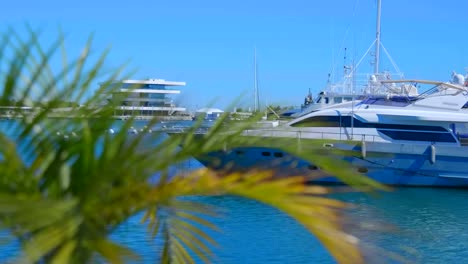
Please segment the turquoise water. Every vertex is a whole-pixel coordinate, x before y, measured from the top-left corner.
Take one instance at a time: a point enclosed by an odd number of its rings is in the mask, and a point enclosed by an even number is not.
[[[463,189],[398,188],[391,191],[369,194],[350,192],[342,187],[337,187],[332,197],[345,201],[353,205],[344,215],[346,229],[360,239],[368,263],[468,263],[468,204],[468,191]],[[220,245],[214,250],[216,263],[335,263],[319,241],[293,220],[281,212],[259,203],[237,197],[228,196],[224,197],[196,198],[222,209],[221,217],[212,220],[223,232],[210,233]],[[136,216],[118,230],[112,237],[130,247],[141,255],[143,263],[154,263],[160,248],[160,241],[150,242],[143,227],[139,223],[140,218]],[[201,166],[197,161],[192,160],[175,170],[193,169]]]
[[[367,263],[402,263],[406,261],[413,263],[467,263],[468,259],[468,212],[466,202],[468,198],[468,192],[464,190],[422,189],[401,188],[388,193],[380,194],[374,197],[357,193],[340,194],[339,198],[352,203],[357,206],[348,213],[359,224],[348,228],[367,245],[364,249],[369,258]],[[215,250],[214,263],[329,263],[335,263],[319,242],[302,227],[280,212],[256,202],[234,197],[215,197],[213,198],[198,198],[222,208],[222,216],[213,220],[223,232],[211,234],[220,245]],[[160,250],[160,241],[151,241],[146,233],[146,229],[139,223],[140,217],[136,216],[126,223],[112,235],[113,239],[131,248],[141,256],[141,263],[157,263],[157,257]],[[1,263],[19,253],[16,243],[9,243],[3,244],[0,253]],[[399,258],[390,258],[392,254],[397,254]]]
[[[361,240],[368,263],[468,263],[468,257],[468,207],[466,203],[468,199],[468,192],[463,190],[401,188],[390,192],[371,196],[364,194],[351,193],[336,195],[336,197],[355,205],[354,209],[349,210],[346,217],[354,222],[347,224],[347,229]],[[216,197],[214,198],[200,198],[209,203],[223,208],[223,217],[213,220],[223,232],[212,234],[220,245],[215,251],[215,263],[335,263],[320,243],[301,226],[279,211],[255,202],[235,197]],[[150,243],[142,227],[138,223],[140,217],[134,217],[113,235],[115,239],[131,247],[142,256],[143,263],[153,263],[159,250],[159,242]]]
[[[417,263],[468,263],[468,253],[466,245],[468,241],[468,207],[466,203],[468,199],[468,194],[467,190],[408,188],[400,188],[388,193],[384,193],[374,197],[362,194],[351,194],[343,195],[343,199],[358,206],[355,210],[350,211],[353,218],[359,221],[366,221],[371,226],[380,226],[381,231],[373,232],[366,228],[359,229],[355,231],[365,242],[378,246],[387,252],[382,253],[387,255],[392,252],[402,256],[407,260]]]

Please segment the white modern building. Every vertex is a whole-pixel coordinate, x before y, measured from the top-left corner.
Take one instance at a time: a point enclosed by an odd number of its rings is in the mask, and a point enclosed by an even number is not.
[[[200,116],[204,118],[205,120],[209,120],[212,121],[218,119],[224,112],[225,111],[215,108],[201,108],[196,111],[195,114],[194,118],[198,118]]]
[[[174,102],[173,95],[181,94],[181,91],[176,87],[185,86],[186,82],[180,82],[168,81],[161,79],[148,79],[146,80],[125,80],[115,83],[117,87],[109,99],[112,103],[116,105],[115,116],[117,117],[124,118],[128,116],[147,117],[151,117],[158,116],[164,119],[190,119],[191,117],[186,108],[177,106]]]

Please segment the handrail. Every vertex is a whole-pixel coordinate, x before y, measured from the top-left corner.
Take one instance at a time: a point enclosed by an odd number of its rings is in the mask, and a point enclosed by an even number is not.
[[[243,135],[259,136],[282,137],[287,137],[301,139],[316,139],[327,140],[325,139],[334,140],[347,140],[360,141],[375,142],[379,140],[375,140],[380,137],[376,135],[361,133],[353,133],[352,137],[340,131],[340,132],[313,131],[295,130],[263,129],[258,129],[254,130],[245,130]],[[343,135],[346,139],[341,139]]]

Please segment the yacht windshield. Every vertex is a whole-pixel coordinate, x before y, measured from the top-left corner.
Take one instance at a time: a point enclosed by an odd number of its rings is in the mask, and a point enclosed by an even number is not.
[[[418,100],[418,98],[416,97],[402,96],[394,96],[390,97],[370,97],[364,100],[357,105],[381,105],[390,106],[403,107],[408,105]]]

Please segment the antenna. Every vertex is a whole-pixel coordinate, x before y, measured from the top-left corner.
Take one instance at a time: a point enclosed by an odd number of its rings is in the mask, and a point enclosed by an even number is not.
[[[344,51],[344,74],[346,77],[348,68],[347,61],[347,49],[345,46]]]
[[[377,19],[376,32],[375,49],[375,53],[374,70],[374,74],[379,74],[379,63],[380,55],[381,35],[380,33],[381,29],[381,0],[377,0]]]

